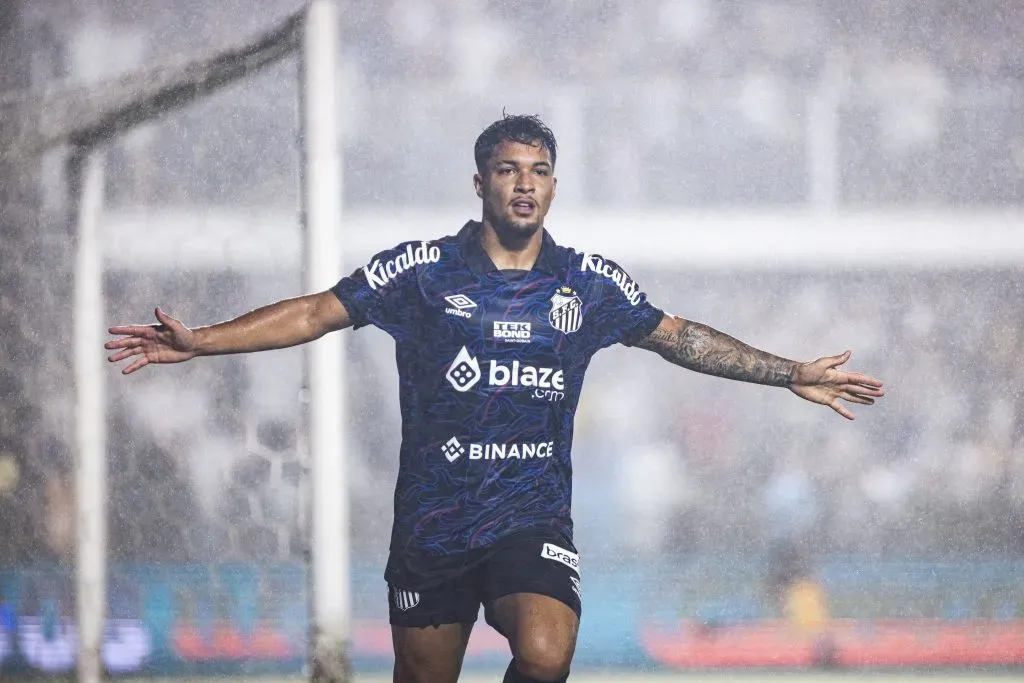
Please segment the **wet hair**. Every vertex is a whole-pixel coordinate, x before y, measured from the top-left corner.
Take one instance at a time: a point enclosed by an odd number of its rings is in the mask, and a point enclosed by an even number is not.
[[[508,141],[531,145],[539,143],[549,151],[552,167],[554,167],[557,151],[557,144],[553,133],[537,115],[515,115],[503,114],[503,118],[489,125],[480,135],[475,142],[474,151],[475,160],[478,171],[482,173],[495,150],[502,142]]]

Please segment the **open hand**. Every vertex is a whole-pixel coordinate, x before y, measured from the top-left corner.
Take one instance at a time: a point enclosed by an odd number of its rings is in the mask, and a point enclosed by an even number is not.
[[[851,352],[847,351],[840,355],[822,358],[798,365],[794,373],[792,382],[789,388],[797,395],[807,400],[828,406],[847,419],[853,420],[856,416],[839,400],[866,405],[873,405],[875,398],[884,396],[883,383],[879,380],[860,373],[843,371],[838,368],[851,358]]]
[[[195,356],[195,333],[176,319],[163,312],[159,307],[154,311],[159,324],[151,325],[135,325],[110,327],[108,333],[123,337],[106,343],[105,350],[121,350],[107,358],[111,362],[117,362],[135,356],[140,356],[122,370],[122,374],[128,375],[152,363],[177,363],[189,360]]]

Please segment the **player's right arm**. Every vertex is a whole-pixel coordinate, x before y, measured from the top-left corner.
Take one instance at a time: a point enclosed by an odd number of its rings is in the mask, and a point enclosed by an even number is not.
[[[137,357],[121,371],[124,375],[130,374],[152,363],[178,363],[200,356],[246,353],[291,347],[315,340],[329,332],[352,326],[353,322],[345,307],[332,291],[318,293],[280,301],[254,310],[231,320],[208,326],[191,329],[158,308],[155,313],[158,323],[151,325],[132,325],[111,327],[108,333],[122,337],[104,344],[106,349],[118,351],[108,359],[115,362]]]

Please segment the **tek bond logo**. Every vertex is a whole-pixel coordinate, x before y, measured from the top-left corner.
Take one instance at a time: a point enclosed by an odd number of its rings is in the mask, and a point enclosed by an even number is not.
[[[532,331],[530,322],[493,321],[493,337],[508,343],[528,343],[531,339]]]

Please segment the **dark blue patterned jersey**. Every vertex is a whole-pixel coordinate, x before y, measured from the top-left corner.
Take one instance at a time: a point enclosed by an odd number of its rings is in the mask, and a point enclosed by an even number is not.
[[[405,243],[381,253],[332,288],[357,327],[374,324],[395,338],[402,426],[402,440],[387,578],[409,589],[424,588],[426,570],[414,569],[459,562],[459,556],[525,530],[547,530],[571,537],[571,450],[574,416],[588,363],[598,350],[617,343],[631,345],[653,332],[664,313],[649,303],[637,284],[614,261],[557,245],[545,230],[538,259],[530,271],[498,271],[480,244],[481,223],[470,220],[458,234],[431,241]]]

